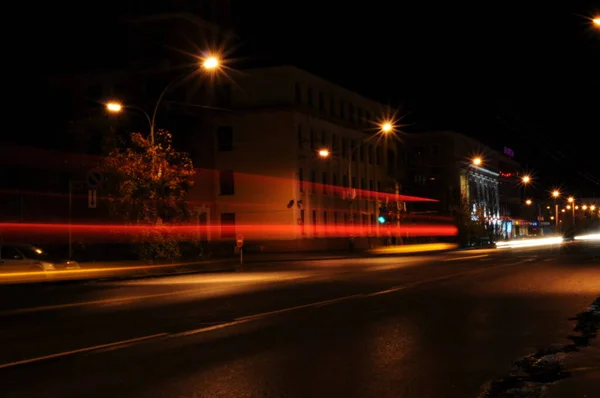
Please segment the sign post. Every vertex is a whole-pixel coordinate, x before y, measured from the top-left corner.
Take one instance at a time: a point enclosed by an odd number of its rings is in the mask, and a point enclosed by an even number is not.
[[[242,235],[238,235],[236,239],[236,243],[240,253],[240,265],[243,265],[243,249],[244,239]]]
[[[95,189],[89,189],[88,192],[88,208],[89,208],[93,209],[97,207],[97,190]]]

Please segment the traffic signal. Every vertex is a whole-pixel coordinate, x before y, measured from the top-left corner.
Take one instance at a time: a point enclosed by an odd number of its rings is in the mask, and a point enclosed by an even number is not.
[[[386,207],[381,207],[379,210],[379,214],[378,221],[380,224],[384,224],[390,221],[389,216],[390,212],[388,208]]]

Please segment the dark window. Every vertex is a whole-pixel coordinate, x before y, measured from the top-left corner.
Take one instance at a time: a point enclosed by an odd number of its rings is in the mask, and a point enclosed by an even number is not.
[[[357,122],[362,125],[364,121],[363,118],[363,113],[362,108],[357,108]]]
[[[365,159],[365,147],[363,146],[361,146],[359,150],[360,154],[360,158],[359,158],[362,163]]]
[[[324,96],[322,92],[319,92],[318,96],[319,100],[319,110],[321,111],[325,111],[324,98]]]
[[[356,161],[356,141],[352,140],[351,143],[350,148],[352,161]]]
[[[337,136],[334,134],[332,134],[331,139],[331,144],[332,150],[335,154],[338,150],[338,147]]]
[[[364,177],[362,178],[361,179],[361,183],[360,188],[361,190],[365,190],[366,188],[366,182]]]
[[[357,188],[357,179],[356,177],[352,177],[352,188]]]
[[[231,126],[219,126],[217,130],[217,134],[218,148],[219,151],[233,151],[233,131]]]
[[[354,106],[351,104],[348,105],[349,114],[349,118],[353,123],[355,120],[355,115]]]
[[[367,109],[366,114],[366,121],[369,122],[371,121],[371,114]]]
[[[343,187],[348,188],[348,175],[343,175],[343,183],[342,181]]]
[[[327,146],[327,135],[325,130],[323,130],[321,134],[321,145],[326,146]]]
[[[348,147],[347,149],[348,143],[347,139],[346,137],[342,137],[341,140],[341,154],[344,159],[347,155],[347,153]]]
[[[304,189],[303,178],[304,180],[303,173],[303,169],[301,168],[299,168],[298,173],[299,188],[300,192],[302,192],[304,191],[303,187]]]
[[[220,195],[233,195],[235,190],[234,189],[234,171],[219,171],[219,179]]]
[[[374,182],[373,180],[369,180],[369,191],[374,191]]]
[[[388,173],[393,174],[396,169],[396,156],[394,152],[390,149],[388,150],[387,161],[387,165]]]
[[[313,92],[311,88],[308,88],[307,91],[307,103],[311,106],[313,106]]]
[[[345,117],[345,104],[343,100],[340,100],[340,104],[339,106],[340,110],[339,114],[340,118],[344,119]]]
[[[330,99],[330,103],[329,110],[331,115],[334,116],[336,115],[335,108],[335,100],[333,96],[331,96]]]
[[[371,165],[373,163],[373,159],[374,155],[373,146],[369,146],[368,149],[368,161]]]
[[[338,223],[338,212],[334,212],[333,215],[333,222],[336,226]]]
[[[316,186],[316,173],[313,169],[311,172],[311,191],[314,192],[315,192]]]
[[[315,134],[313,129],[310,129],[310,149],[314,150],[315,148]]]
[[[323,193],[323,194],[327,194],[327,189],[328,179],[327,172],[323,172],[322,175]]]
[[[318,211],[314,210],[312,212],[312,219],[313,231],[316,232],[317,218],[317,212]]]
[[[379,148],[376,148],[376,164],[379,165],[381,164],[382,152],[381,148],[377,147]]]
[[[377,190],[378,192],[382,192],[382,188],[381,181],[377,181]]]
[[[301,88],[299,83],[295,83],[295,99],[296,103],[301,104],[302,102],[302,95]]]
[[[221,238],[235,238],[236,235],[235,230],[235,223],[236,219],[235,217],[235,213],[221,213]]]
[[[332,186],[334,186],[334,187],[338,185],[337,174],[334,173],[332,176]]]
[[[324,211],[323,214],[323,225],[326,225],[327,223],[327,211]]]

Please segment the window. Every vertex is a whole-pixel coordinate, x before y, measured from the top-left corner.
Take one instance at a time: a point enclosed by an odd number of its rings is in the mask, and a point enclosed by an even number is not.
[[[374,182],[373,180],[369,180],[369,191],[372,191],[370,192],[374,191]]]
[[[363,113],[362,108],[357,108],[357,122],[362,125],[364,121],[363,118]]]
[[[319,92],[318,96],[319,106],[319,110],[321,111],[325,111],[324,98],[324,96],[322,92]]]
[[[233,195],[235,190],[234,189],[234,171],[219,171],[219,179],[220,195]]]
[[[322,175],[322,176],[323,194],[327,194],[327,189],[328,179],[327,172],[323,172]]]
[[[312,220],[313,232],[316,233],[317,217],[317,212],[318,211],[314,210],[312,212]]]
[[[231,126],[219,126],[217,129],[217,137],[218,151],[233,151],[233,132]]]
[[[343,158],[346,158],[347,156],[347,150],[348,142],[346,137],[342,137],[341,140],[341,154]]]
[[[332,134],[331,139],[331,143],[332,150],[335,154],[338,150],[338,147],[337,136],[334,134]]]
[[[323,146],[327,146],[327,135],[325,130],[322,130],[321,137],[321,143]]]
[[[301,104],[302,102],[302,95],[301,88],[299,83],[295,83],[295,99],[296,103]]]
[[[360,188],[361,190],[365,190],[366,188],[366,182],[364,177],[362,178],[361,179],[361,183]]]
[[[381,181],[377,181],[377,192],[382,192],[382,186]]]
[[[351,104],[348,105],[348,109],[349,119],[353,122],[355,122],[355,115],[354,106]]]
[[[381,164],[382,152],[381,148],[379,147],[377,147],[376,150],[376,164],[379,165]]]
[[[343,100],[340,100],[340,102],[339,106],[340,110],[339,114],[340,118],[344,119],[345,117],[345,104]]]
[[[299,149],[303,149],[304,145],[303,135],[302,126],[300,125],[299,124],[297,128],[298,140],[298,145]]]
[[[316,187],[316,173],[313,169],[311,172],[311,190],[314,194]]]
[[[334,186],[334,187],[338,185],[337,173],[336,175],[335,172],[332,176],[332,186]]]
[[[348,175],[345,175],[344,173],[343,178],[343,183],[342,181],[343,187],[347,188],[349,187],[348,184],[349,183],[348,179]]]
[[[327,223],[327,211],[324,211],[323,214],[323,225],[326,225]]]
[[[298,170],[299,192],[304,192],[304,188],[303,179],[304,179],[303,174],[303,170],[304,169],[300,168]]]
[[[373,159],[374,155],[373,146],[369,145],[368,150],[368,160],[369,164],[373,164]]]
[[[369,122],[371,121],[371,114],[368,110],[365,112],[366,116],[366,121]]]
[[[352,177],[352,188],[357,188],[357,179],[356,177]]]
[[[235,238],[236,234],[235,231],[235,213],[221,213],[221,238]]]
[[[331,115],[334,116],[336,115],[335,108],[335,100],[333,96],[333,94],[330,98],[330,103],[329,110]]]
[[[307,91],[307,102],[309,106],[313,106],[313,92],[311,88],[308,88]]]
[[[348,224],[349,220],[348,219],[348,213],[344,212],[343,215],[343,220],[344,224]]]
[[[356,141],[352,140],[351,142],[350,149],[351,153],[352,161],[356,161],[356,144],[357,146]]]
[[[313,129],[310,129],[310,149],[313,150],[315,149],[315,134]]]
[[[388,173],[392,174],[396,169],[396,156],[393,150],[389,149],[388,150],[387,161],[387,165]]]
[[[334,212],[333,215],[333,221],[334,225],[337,225],[338,223],[338,212]]]
[[[365,159],[365,147],[363,146],[361,146],[359,150],[360,154],[360,158],[359,158],[362,163]]]

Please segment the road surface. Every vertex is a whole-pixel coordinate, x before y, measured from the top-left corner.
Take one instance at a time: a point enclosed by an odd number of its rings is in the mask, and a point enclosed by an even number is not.
[[[542,347],[565,342],[574,325],[568,319],[584,309],[600,294],[600,262],[589,254],[561,255],[551,249],[475,252],[456,252],[442,255],[319,261],[261,265],[239,273],[186,275],[125,281],[3,287],[0,293],[0,389],[3,397],[368,397],[477,397],[486,381],[505,375],[515,360]]]

